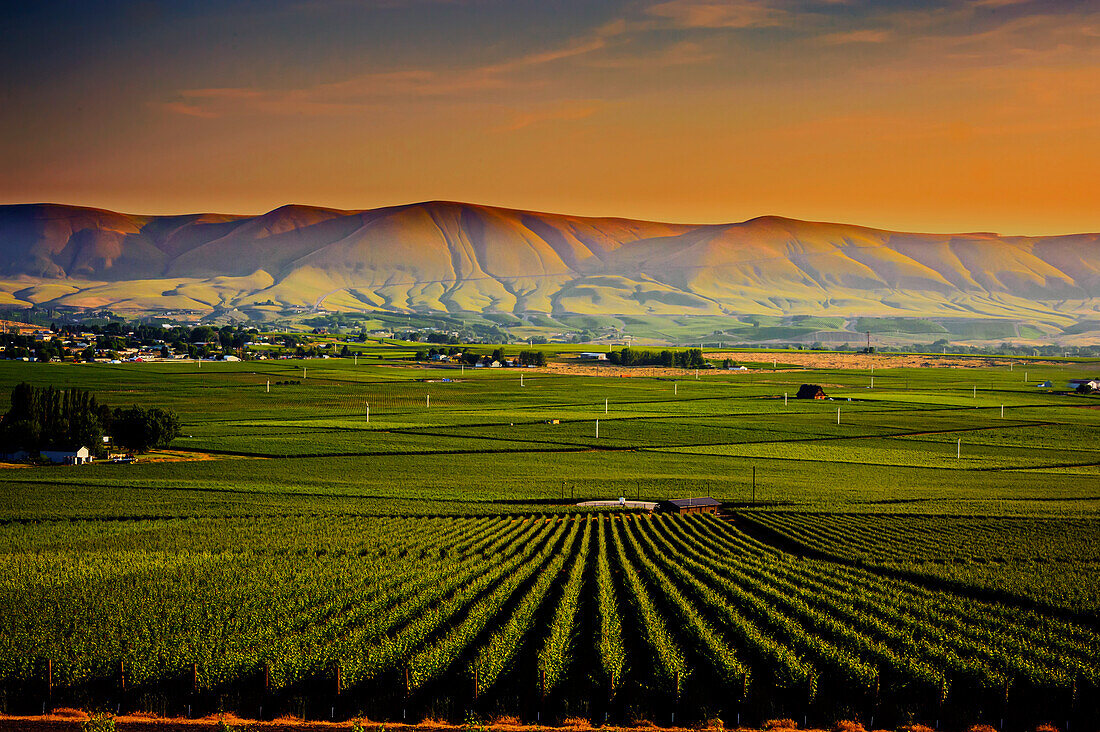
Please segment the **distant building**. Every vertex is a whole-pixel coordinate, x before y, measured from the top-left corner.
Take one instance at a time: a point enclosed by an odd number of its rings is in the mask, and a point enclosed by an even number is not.
[[[696,513],[716,513],[722,504],[719,500],[709,497],[703,497],[671,499],[658,502],[657,511],[685,514]]]
[[[823,389],[820,385],[810,384],[802,384],[799,389],[796,398],[801,399],[826,399],[828,398]]]
[[[1090,379],[1073,379],[1069,380],[1068,384],[1071,389],[1076,389],[1083,385],[1087,384],[1089,386],[1095,391],[1100,389],[1100,378],[1094,378]]]
[[[44,450],[39,453],[42,459],[54,464],[75,465],[87,464],[92,462],[93,458],[88,447],[82,447],[76,450],[58,451],[50,451]]]
[[[578,358],[584,360],[607,360],[607,354],[602,352],[583,352],[578,354]]]

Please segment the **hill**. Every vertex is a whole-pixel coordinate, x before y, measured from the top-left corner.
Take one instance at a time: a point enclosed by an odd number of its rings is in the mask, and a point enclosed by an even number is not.
[[[218,215],[142,216],[54,204],[0,206],[0,304],[63,306],[143,312],[185,309],[204,313],[237,309],[256,316],[289,308],[538,315],[784,315],[1023,319],[1061,328],[1094,317],[1100,303],[1100,234],[1042,237],[905,233],[768,216],[733,224],[693,225],[550,214],[452,202],[429,202],[371,210],[346,211],[289,204],[259,216]]]

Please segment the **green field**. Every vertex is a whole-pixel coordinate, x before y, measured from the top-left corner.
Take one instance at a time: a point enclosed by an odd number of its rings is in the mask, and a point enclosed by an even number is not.
[[[0,400],[19,382],[86,388],[110,406],[163,406],[179,413],[184,433],[171,446],[185,461],[0,470],[0,705],[18,711],[42,704],[48,661],[56,701],[121,704],[177,713],[185,706],[298,710],[310,717],[365,712],[375,718],[514,714],[527,718],[655,719],[811,717],[825,723],[842,716],[902,721],[1095,720],[1100,670],[1100,443],[1100,398],[1064,393],[1067,379],[1093,374],[1095,363],[1031,364],[1022,369],[877,369],[874,375],[856,370],[712,372],[620,378],[611,366],[590,377],[469,368],[414,368],[389,359],[406,355],[409,347],[374,345],[358,359],[224,363],[68,364],[0,363]],[[587,499],[659,499],[708,494],[726,503],[721,517],[660,518],[576,507]],[[822,384],[832,400],[793,400],[801,383]]]

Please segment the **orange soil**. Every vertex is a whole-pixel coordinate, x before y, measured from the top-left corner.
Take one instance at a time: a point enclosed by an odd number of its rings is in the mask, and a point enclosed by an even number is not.
[[[209,716],[198,719],[164,718],[141,714],[115,716],[115,727],[120,732],[196,732],[218,729],[220,721],[240,730],[254,730],[258,732],[322,732],[351,729],[355,722],[305,722],[292,718],[283,718],[272,721],[245,720],[230,714],[222,716]],[[23,717],[0,715],[0,732],[79,732],[84,721],[88,719],[87,714],[81,711],[60,709],[49,715]],[[513,724],[486,723],[482,728],[488,732],[537,732],[541,730],[576,731],[597,729],[607,732],[622,730],[659,729],[663,732],[698,732],[703,727],[695,728],[657,727],[651,723],[641,721],[632,727],[608,727],[596,728],[580,722],[556,727]],[[379,723],[363,721],[362,725],[373,732],[379,732],[383,729],[399,732],[468,732],[469,727],[427,720],[417,725],[409,725],[397,723]],[[755,732],[747,729],[739,729],[734,732]],[[823,732],[820,730],[805,730],[801,732]]]
[[[955,356],[874,354],[810,352],[708,352],[705,357],[711,361],[720,361],[728,357],[735,364],[755,363],[764,364],[779,363],[780,367],[776,371],[781,373],[807,369],[844,369],[859,370],[905,368],[1006,368],[1015,360],[998,357],[977,357],[967,358]],[[622,376],[642,376],[687,379],[694,379],[696,370],[647,366],[626,368],[590,361],[570,360],[550,363],[546,368],[530,369],[537,372],[575,375]],[[698,370],[699,379],[706,376],[732,373],[720,368]],[[1053,361],[1029,361],[1035,365],[1056,365]]]

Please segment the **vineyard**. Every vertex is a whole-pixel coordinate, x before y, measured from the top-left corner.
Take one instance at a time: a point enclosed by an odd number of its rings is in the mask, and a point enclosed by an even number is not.
[[[945,583],[986,590],[990,596],[1007,592],[1030,601],[1037,606],[1047,606],[1094,621],[1100,616],[1100,523],[1086,518],[1057,517],[1033,518],[1028,517],[888,516],[869,514],[834,514],[759,511],[741,513],[745,525],[763,528],[790,544],[792,551],[807,551],[842,561],[868,565],[909,575],[919,580],[940,580]]]
[[[0,395],[19,382],[87,389],[109,406],[164,406],[179,413],[183,433],[167,454],[126,465],[0,468],[0,711],[27,713],[64,705],[195,716],[224,709],[267,719],[282,712],[317,719],[424,720],[510,715],[535,723],[582,717],[595,721],[692,724],[719,715],[728,725],[784,718],[823,725],[849,718],[880,727],[918,721],[952,731],[979,721],[1018,730],[1042,720],[1092,727],[1100,720],[1100,562],[1095,481],[1100,472],[1097,398],[1037,388],[1026,379],[1063,383],[1094,368],[1091,363],[988,367],[882,369],[873,373],[839,369],[617,377],[602,366],[590,376],[493,370],[409,368],[380,348],[369,360],[93,365],[0,363]],[[678,516],[580,507],[588,499],[652,500],[706,494],[724,503],[721,516]],[[829,400],[795,400],[800,383],[823,384]]]
[[[796,558],[713,516],[676,517],[567,515],[558,517],[392,518],[118,522],[104,532],[61,521],[33,540],[38,551],[12,552],[32,539],[29,526],[4,526],[5,563],[0,591],[0,666],[9,705],[46,694],[77,701],[95,694],[161,704],[168,711],[209,700],[274,707],[319,698],[336,707],[394,719],[414,714],[457,715],[467,708],[519,714],[585,714],[593,716],[699,717],[699,708],[753,719],[776,715],[824,718],[844,713],[899,720],[912,713],[928,718],[1030,714],[1053,696],[1069,716],[1089,714],[1100,679],[1100,636],[1094,627],[1033,610],[982,601],[822,560]]]

